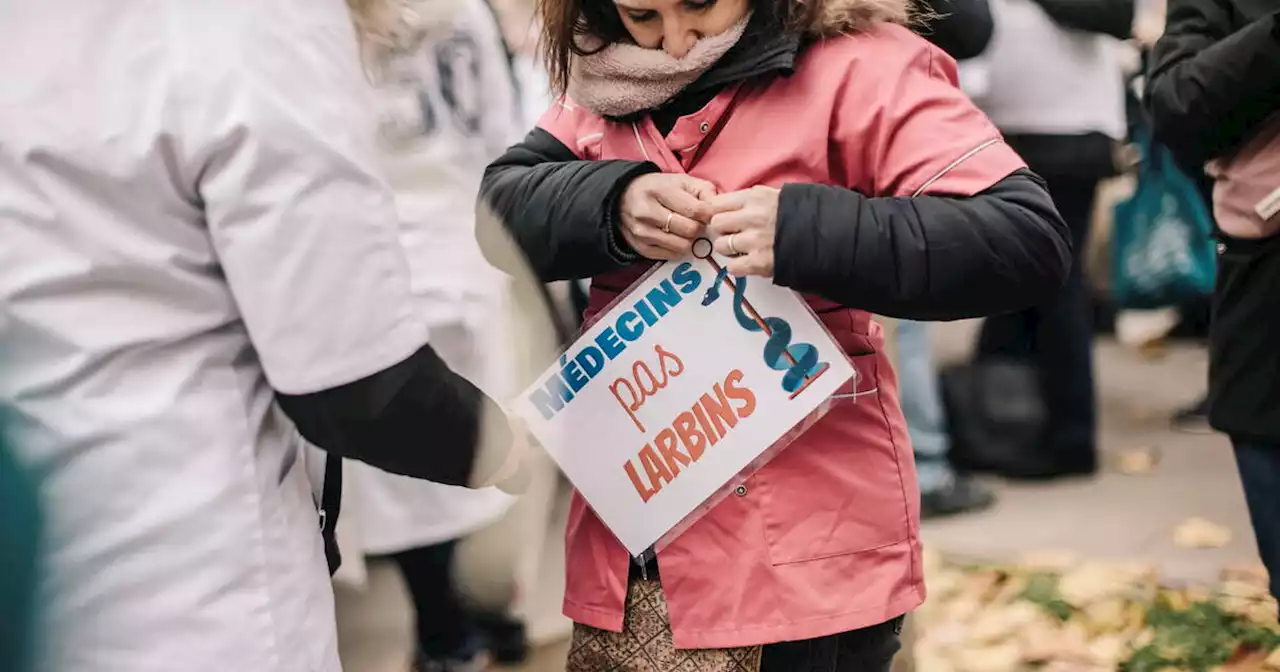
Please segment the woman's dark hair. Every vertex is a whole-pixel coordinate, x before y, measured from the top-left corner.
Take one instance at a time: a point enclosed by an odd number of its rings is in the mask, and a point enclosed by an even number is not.
[[[540,46],[553,91],[558,95],[564,93],[568,85],[573,57],[594,53],[613,43],[631,39],[612,0],[537,0],[542,26]],[[753,12],[766,13],[782,31],[814,38],[820,38],[858,31],[873,23],[884,22],[907,24],[912,21],[912,0],[750,0]],[[593,38],[586,41],[600,45],[584,49],[583,38]]]

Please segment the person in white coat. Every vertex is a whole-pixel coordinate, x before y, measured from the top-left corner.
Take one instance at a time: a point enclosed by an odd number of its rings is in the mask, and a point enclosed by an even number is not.
[[[508,309],[507,277],[491,267],[480,254],[474,232],[474,201],[485,166],[524,132],[512,66],[496,18],[485,0],[388,0],[361,25],[365,66],[377,93],[380,162],[395,191],[402,239],[409,254],[413,291],[430,330],[429,341],[449,366],[498,400],[516,394]],[[473,490],[415,480],[356,463],[348,471],[346,499],[353,504],[341,524],[354,528],[341,536],[343,556],[386,556],[399,566],[416,613],[416,670],[480,670],[483,642],[470,605],[465,604],[454,584],[455,542],[497,520],[510,508],[513,498],[495,488]]]
[[[443,363],[431,347],[399,229],[393,193],[380,174],[372,93],[361,66],[350,12],[342,0],[221,0],[212,3],[141,0],[43,0],[0,3],[0,307],[0,396],[19,461],[39,476],[47,517],[44,648],[37,668],[62,672],[339,672],[333,602],[320,527],[331,527],[309,472],[304,442],[396,473],[456,485],[517,484],[521,443],[498,406]]]

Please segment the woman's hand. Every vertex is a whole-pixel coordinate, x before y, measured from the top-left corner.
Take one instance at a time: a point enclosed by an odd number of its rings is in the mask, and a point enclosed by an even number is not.
[[[650,173],[637,178],[624,190],[620,206],[621,216],[620,229],[624,238],[639,255],[654,260],[671,260],[683,258],[691,252],[692,244],[711,217],[712,210],[708,202],[715,194],[715,187],[711,183],[688,175],[678,174]]]
[[[730,273],[737,276],[750,275],[772,278],[774,269],[774,246],[780,190],[772,187],[758,186],[749,189],[720,195],[712,199],[711,206],[713,213],[707,229],[716,236],[713,246],[715,252],[729,258],[726,266]]]
[[[471,485],[475,488],[495,487],[508,494],[519,495],[527,491],[531,480],[530,465],[532,441],[526,425],[512,414],[505,417],[511,436],[511,441],[499,467],[479,482]]]

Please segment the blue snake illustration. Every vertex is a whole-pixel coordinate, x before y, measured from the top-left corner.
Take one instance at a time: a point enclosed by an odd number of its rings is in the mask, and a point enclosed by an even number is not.
[[[763,350],[763,358],[766,365],[775,370],[786,371],[781,385],[787,393],[795,392],[808,377],[816,373],[822,366],[819,361],[817,349],[810,344],[802,343],[791,344],[792,330],[788,322],[778,317],[763,317],[764,321],[771,332]],[[740,326],[749,331],[764,331],[760,324],[747,315],[743,308],[747,277],[734,278],[733,311]],[[721,286],[728,274],[728,269],[721,268],[702,300],[701,305],[709,306],[719,298]],[[790,354],[790,360],[785,356]]]

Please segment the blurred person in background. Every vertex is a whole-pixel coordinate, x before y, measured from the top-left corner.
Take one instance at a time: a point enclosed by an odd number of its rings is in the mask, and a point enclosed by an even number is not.
[[[1165,31],[1152,53],[1146,98],[1156,137],[1188,165],[1207,165],[1214,180],[1214,211],[1220,247],[1210,332],[1209,424],[1231,438],[1260,554],[1271,575],[1271,593],[1280,597],[1280,385],[1276,384],[1280,363],[1280,237],[1280,70],[1280,3],[1275,0],[1169,0]]]
[[[39,478],[48,526],[44,603],[49,611],[38,668],[67,672],[258,672],[339,671],[331,585],[325,551],[337,510],[311,473],[303,438],[333,455],[357,459],[394,473],[456,485],[519,487],[521,443],[496,404],[445,365],[431,347],[397,224],[394,195],[378,169],[372,91],[361,67],[351,13],[342,1],[232,0],[217,3],[83,2],[50,1],[0,4],[0,316],[0,404],[11,409],[10,436],[20,462]],[[340,461],[330,458],[324,481],[340,476]]]
[[[38,612],[37,608],[43,529],[42,512],[35,480],[29,470],[17,461],[17,457],[7,438],[4,409],[0,406],[0,672],[35,672],[35,656]]]
[[[498,400],[514,396],[513,334],[508,321],[507,277],[486,263],[474,238],[474,200],[485,166],[524,132],[511,62],[493,12],[485,0],[380,0],[363,6],[358,2],[364,62],[377,92],[381,168],[396,193],[396,205],[418,307],[429,328],[429,341],[447,365]],[[494,488],[474,489],[424,482],[355,462],[349,465],[347,494],[359,500],[343,523],[354,525],[353,547],[343,546],[344,557],[351,558],[352,551],[393,560],[403,575],[416,618],[415,672],[467,672],[486,668],[486,649],[498,646],[505,662],[517,662],[524,644],[521,623],[500,613],[479,620],[499,626],[498,641],[489,641],[474,611],[455,584],[455,554],[459,540],[495,522],[510,509],[514,498]]]
[[[1015,360],[1033,367],[1048,417],[1038,441],[1019,454],[1010,454],[983,466],[1008,477],[1039,478],[1093,474],[1097,468],[1097,415],[1093,369],[1092,305],[1083,277],[1082,261],[1099,181],[1116,173],[1115,146],[1126,137],[1124,78],[1119,49],[1132,32],[1135,15],[1134,0],[993,0],[992,9],[996,24],[995,36],[986,56],[988,88],[977,101],[1032,170],[1045,179],[1058,209],[1069,227],[1076,256],[1066,286],[1047,301],[1024,310],[987,318],[982,327],[976,350],[976,361]]]
[[[921,604],[919,496],[894,373],[872,314],[914,319],[952,319],[1012,310],[1041,300],[1060,286],[1070,260],[1066,231],[1042,185],[957,87],[953,59],[902,25],[911,21],[907,3],[845,0],[804,3],[788,0],[620,0],[615,4],[551,0],[542,3],[544,59],[559,99],[526,138],[491,165],[483,182],[478,235],[488,258],[505,269],[515,262],[487,243],[511,233],[542,280],[592,278],[588,317],[595,316],[656,262],[685,258],[697,236],[708,235],[734,275],[752,275],[801,292],[854,360],[860,380],[826,416],[663,550],[636,561],[576,495],[568,524],[565,613],[577,623],[567,665],[570,671],[673,669],[794,671],[887,670],[898,647],[902,615]]]
[[[994,495],[970,476],[956,471],[949,462],[950,440],[933,353],[930,328],[927,323],[901,319],[894,327],[897,349],[896,367],[899,377],[902,406],[913,448],[922,500],[921,516],[926,519],[982,510],[994,504]],[[929,21],[923,35],[957,61],[972,59],[982,54],[990,42],[994,25],[988,0],[935,0],[925,6],[927,11],[937,17]]]

